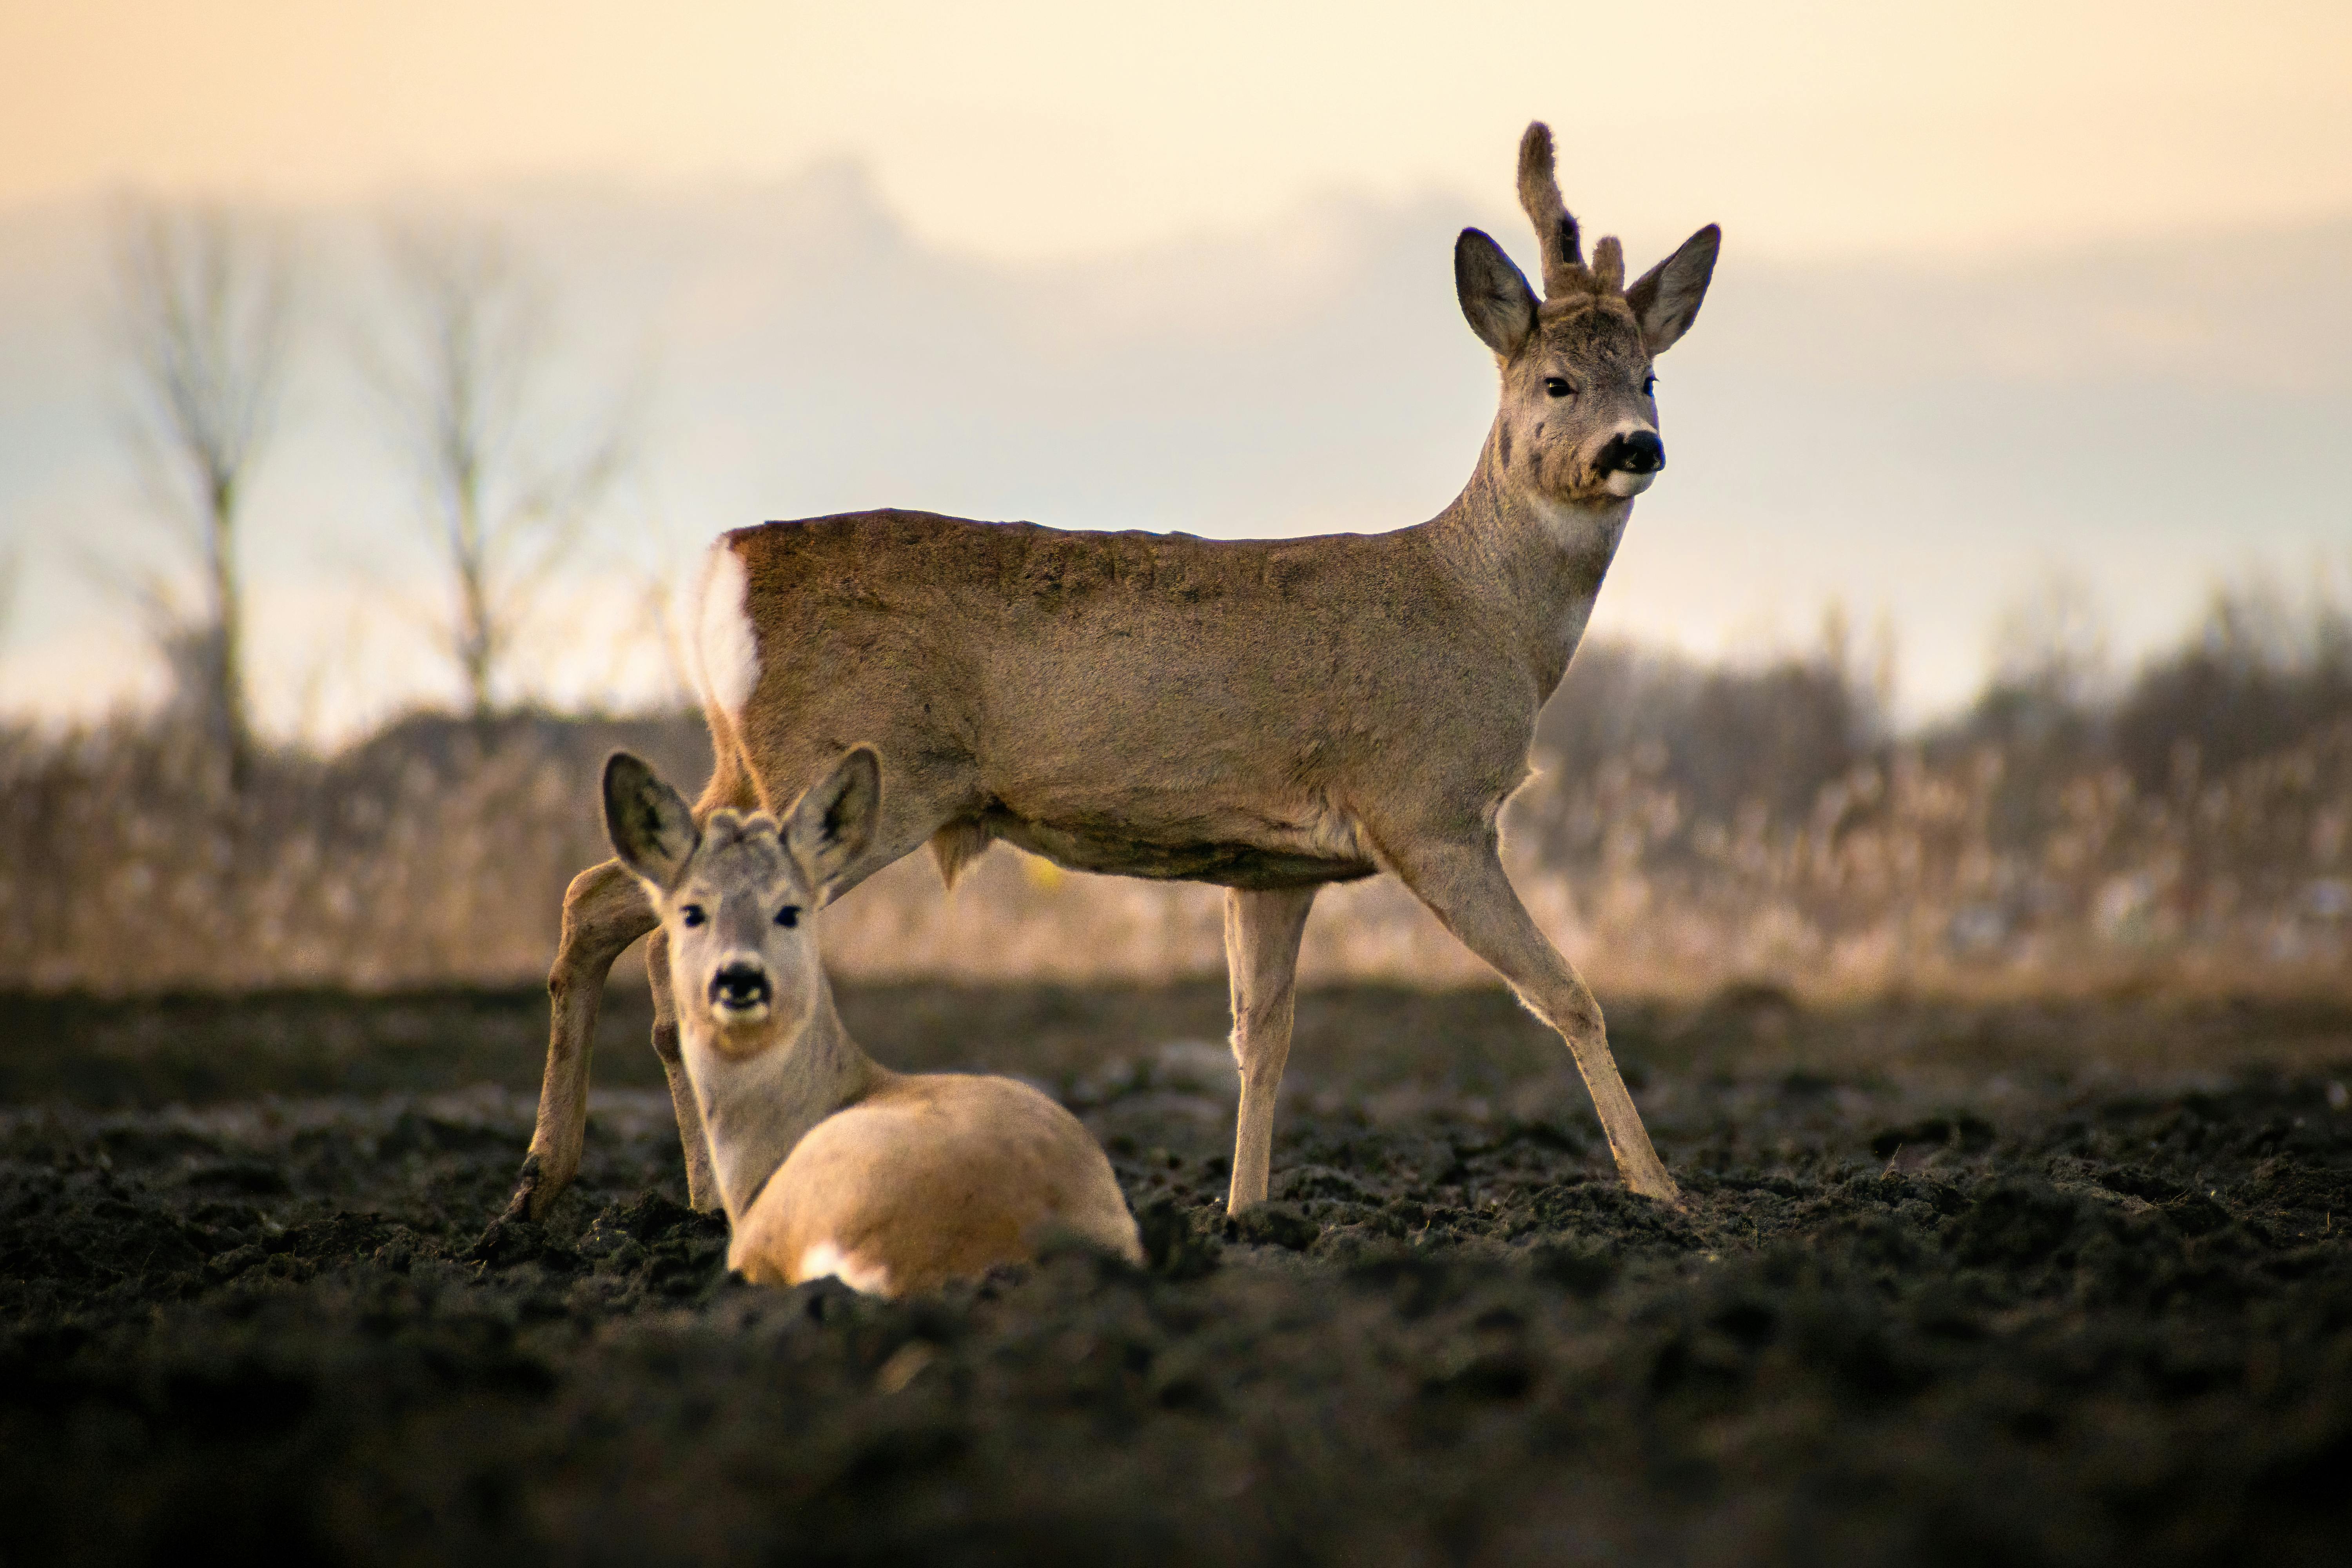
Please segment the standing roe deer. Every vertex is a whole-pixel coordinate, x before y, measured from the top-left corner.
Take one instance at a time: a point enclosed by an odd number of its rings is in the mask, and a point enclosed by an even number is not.
[[[999,837],[1074,869],[1222,883],[1241,1098],[1229,1205],[1236,1212],[1265,1196],[1274,1106],[1291,1038],[1296,956],[1318,886],[1391,871],[1568,1042],[1627,1185],[1669,1204],[1679,1199],[1617,1071],[1594,996],[1516,897],[1498,856],[1497,813],[1526,776],[1535,720],[1574,652],[1636,497],[1663,468],[1651,363],[1691,325],[1711,278],[1720,234],[1710,225],[1628,288],[1619,241],[1600,239],[1588,264],[1555,181],[1550,133],[1538,122],[1520,143],[1517,189],[1540,240],[1543,300],[1488,235],[1465,229],[1454,250],[1458,302],[1501,370],[1500,407],[1466,487],[1435,519],[1398,531],[1265,542],[1052,531],[889,510],[766,525],[722,535],[705,568],[697,637],[717,768],[697,812],[793,801],[853,743],[877,747],[892,781],[876,832],[835,879],[843,891],[927,841],[946,880]],[[611,861],[581,874],[566,893],[540,1119],[510,1212],[538,1215],[574,1175],[584,1123],[588,1044],[610,963],[656,921],[633,873]],[[669,1010],[665,942],[656,934],[646,957],[656,996],[655,1044],[669,1074],[694,1203],[709,1207],[714,1188]]]
[[[872,1294],[908,1295],[1032,1257],[1038,1239],[1058,1228],[1139,1264],[1139,1232],[1103,1152],[1072,1113],[1035,1089],[1004,1078],[947,1074],[899,1076],[870,1061],[842,1027],[806,915],[831,898],[842,872],[857,862],[882,812],[879,761],[869,748],[851,750],[778,821],[719,809],[698,828],[685,801],[640,760],[623,752],[608,760],[602,786],[606,828],[620,862],[643,883],[667,943],[680,1052],[731,1233],[728,1264],[753,1280],[791,1285],[828,1273]]]

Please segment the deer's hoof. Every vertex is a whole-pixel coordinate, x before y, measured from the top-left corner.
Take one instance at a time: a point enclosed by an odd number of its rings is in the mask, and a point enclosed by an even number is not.
[[[538,1155],[530,1154],[526,1159],[518,1178],[517,1186],[508,1204],[498,1218],[502,1221],[535,1218],[541,1173]]]

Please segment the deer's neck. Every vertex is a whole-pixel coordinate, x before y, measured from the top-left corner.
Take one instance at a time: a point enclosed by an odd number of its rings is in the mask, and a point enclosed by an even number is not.
[[[1430,525],[1438,549],[1507,643],[1517,652],[1544,698],[1556,688],[1579,644],[1632,510],[1633,500],[1610,498],[1594,504],[1562,504],[1538,494],[1513,478],[1501,459],[1496,434],[1491,433],[1470,481],[1459,498]]]
[[[753,1056],[730,1055],[718,1047],[715,1028],[707,1024],[682,1026],[682,1047],[698,1104],[713,1168],[730,1224],[740,1224],[744,1213],[802,1138],[822,1120],[870,1093],[885,1074],[847,1036],[835,1009],[829,990],[820,978],[815,1002],[805,1016],[776,1025],[778,1037]]]

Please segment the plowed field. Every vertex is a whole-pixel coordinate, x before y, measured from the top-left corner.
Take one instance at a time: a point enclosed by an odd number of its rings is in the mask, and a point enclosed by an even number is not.
[[[1501,995],[1348,990],[1307,995],[1276,1146],[1276,1201],[1235,1226],[1221,1214],[1233,1103],[1218,987],[1154,991],[876,989],[844,997],[852,1030],[887,1063],[1023,1072],[1064,1096],[1105,1141],[1151,1244],[1148,1270],[1073,1252],[921,1302],[873,1302],[827,1284],[772,1292],[727,1276],[722,1223],[684,1210],[675,1140],[635,1005],[615,996],[582,1180],[545,1223],[493,1226],[528,1139],[542,1005],[529,994],[0,1004],[0,1563],[240,1555],[259,1561],[512,1562],[2170,1563],[2352,1562],[2352,1012],[2268,1005],[1901,1006],[1813,1015],[1762,992],[1690,1010],[1616,1006],[1612,1026],[1654,1133],[1689,1197],[1679,1214],[1623,1194],[1562,1052]]]

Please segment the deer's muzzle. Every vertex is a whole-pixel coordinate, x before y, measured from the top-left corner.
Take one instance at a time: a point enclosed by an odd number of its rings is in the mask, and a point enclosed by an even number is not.
[[[1604,445],[1595,460],[1596,470],[1604,476],[1619,472],[1651,476],[1664,468],[1665,459],[1662,440],[1654,432],[1646,430],[1617,433]]]
[[[1614,433],[1594,458],[1594,471],[1603,489],[1621,499],[1639,495],[1649,487],[1664,465],[1664,445],[1654,431],[1639,428]]]
[[[713,1009],[724,1018],[747,1020],[766,1011],[773,991],[763,965],[752,962],[734,961],[724,964],[713,974],[709,985],[709,999]]]

